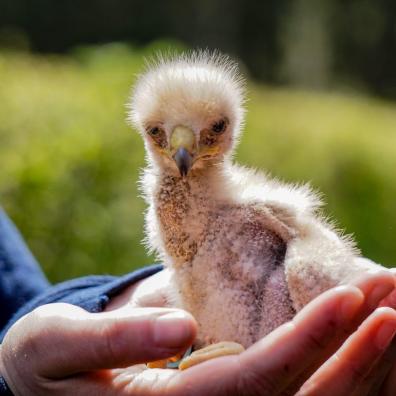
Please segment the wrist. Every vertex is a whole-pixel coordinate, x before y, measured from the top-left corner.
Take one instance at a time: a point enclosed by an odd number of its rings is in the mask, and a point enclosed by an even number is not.
[[[2,344],[0,344],[0,377],[3,377],[4,375],[4,366],[2,356]]]
[[[9,388],[3,376],[4,374],[4,366],[2,356],[2,346],[0,343],[0,396],[13,396],[13,394]]]

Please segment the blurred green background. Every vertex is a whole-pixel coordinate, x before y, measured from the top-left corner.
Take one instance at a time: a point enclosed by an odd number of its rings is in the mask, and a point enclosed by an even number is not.
[[[21,230],[52,282],[91,273],[122,274],[152,261],[141,244],[144,206],[136,186],[140,170],[144,165],[144,150],[140,137],[125,124],[126,104],[135,76],[144,68],[144,59],[161,50],[200,47],[217,48],[234,56],[249,79],[249,94],[247,124],[236,158],[241,163],[270,171],[273,175],[291,182],[309,182],[324,194],[327,214],[349,233],[353,233],[365,255],[389,266],[395,266],[396,195],[396,3],[389,1],[316,1],[311,0],[255,2],[223,1],[199,2],[85,1],[77,6],[71,1],[0,0],[0,202]]]

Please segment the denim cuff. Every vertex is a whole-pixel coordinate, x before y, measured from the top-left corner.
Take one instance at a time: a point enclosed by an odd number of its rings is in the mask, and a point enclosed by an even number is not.
[[[0,396],[14,396],[10,389],[9,388],[7,384],[2,376],[0,376]]]

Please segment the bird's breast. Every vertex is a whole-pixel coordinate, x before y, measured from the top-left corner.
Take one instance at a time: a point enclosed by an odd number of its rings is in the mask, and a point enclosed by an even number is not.
[[[277,234],[264,226],[262,222],[251,212],[237,208],[224,208],[210,214],[203,240],[197,247],[192,259],[176,270],[180,292],[184,305],[196,318],[199,324],[199,342],[202,346],[207,343],[227,340],[239,342],[248,347],[255,341],[292,317],[294,313],[288,292],[283,265],[287,247],[287,243]]]

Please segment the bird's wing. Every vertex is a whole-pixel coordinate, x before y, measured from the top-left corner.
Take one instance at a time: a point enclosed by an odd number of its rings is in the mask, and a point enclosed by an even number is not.
[[[313,217],[305,220],[305,224],[300,224],[301,231],[299,235],[288,243],[287,251],[285,259],[285,265],[286,277],[290,294],[294,307],[298,311],[310,301],[317,296],[328,289],[346,283],[370,270],[382,268],[376,264],[359,256],[359,252],[350,238],[341,236],[318,219]]]
[[[250,206],[254,203],[262,206],[264,212],[262,218],[273,231],[282,236],[282,230],[286,230],[289,236],[287,240],[287,250],[284,263],[287,281],[294,308],[299,310],[315,297],[324,291],[337,285],[345,283],[365,272],[379,266],[367,260],[362,259],[358,250],[352,238],[344,235],[318,211],[322,204],[320,197],[307,185],[298,186],[282,183],[253,170],[232,165],[229,169],[230,175],[235,191],[241,192],[235,199],[244,204]]]

